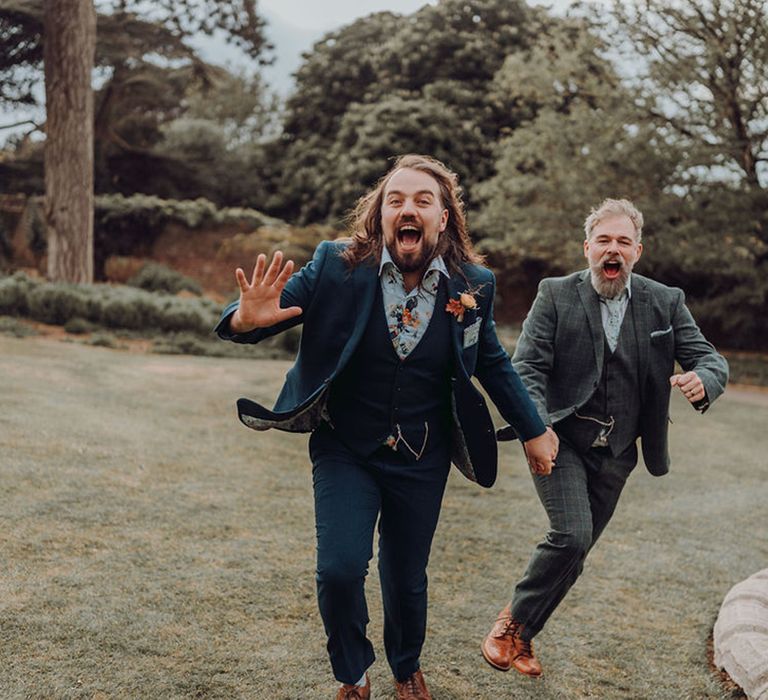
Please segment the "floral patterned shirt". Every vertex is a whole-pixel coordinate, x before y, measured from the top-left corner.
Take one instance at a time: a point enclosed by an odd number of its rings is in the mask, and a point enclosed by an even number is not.
[[[383,296],[383,302],[391,339],[398,355],[402,360],[413,350],[425,333],[434,312],[440,273],[450,277],[441,255],[431,261],[419,285],[407,293],[405,289],[402,274],[393,261],[386,247],[384,245],[379,271]]]

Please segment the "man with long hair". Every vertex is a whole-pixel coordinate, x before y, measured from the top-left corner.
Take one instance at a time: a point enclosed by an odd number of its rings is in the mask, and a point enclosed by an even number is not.
[[[542,474],[551,470],[557,447],[557,437],[544,425],[496,335],[492,312],[495,282],[470,243],[456,176],[436,159],[411,154],[398,159],[377,185],[359,201],[352,223],[351,240],[321,243],[310,262],[298,272],[276,252],[269,266],[261,254],[250,280],[237,268],[240,300],[227,307],[217,328],[220,337],[238,342],[257,342],[301,322],[304,327],[298,356],[272,411],[243,398],[237,403],[241,421],[257,430],[271,428],[312,433],[309,446],[313,469],[317,543],[317,592],[333,672],[340,685],[337,700],[364,700],[370,697],[368,670],[375,656],[366,632],[368,618],[364,587],[377,518],[379,523],[379,568],[384,610],[384,645],[399,699],[430,699],[419,661],[426,628],[428,558],[451,460],[469,478],[486,487],[495,481],[497,453],[492,422],[484,399],[469,379],[475,374],[523,442],[531,469]]]
[[[638,460],[637,438],[641,440],[645,467],[656,477],[667,473],[669,466],[667,441],[670,391],[676,386],[695,409],[703,413],[724,390],[728,376],[728,363],[703,336],[685,304],[683,292],[632,272],[642,252],[642,215],[628,199],[608,199],[590,213],[585,222],[584,252],[589,268],[564,277],[544,279],[518,339],[513,362],[546,423],[553,426],[561,441],[557,463],[550,475],[534,474],[535,488],[549,519],[550,530],[536,547],[524,575],[515,588],[511,603],[501,610],[481,649],[487,662],[503,672],[512,668],[528,676],[540,676],[543,669],[533,650],[533,640],[581,574],[587,556],[611,518],[626,481]],[[675,360],[682,366],[682,373],[675,373]]]

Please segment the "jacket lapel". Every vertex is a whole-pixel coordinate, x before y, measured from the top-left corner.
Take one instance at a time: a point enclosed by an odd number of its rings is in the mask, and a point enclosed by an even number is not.
[[[580,281],[577,285],[577,289],[586,314],[592,338],[595,354],[596,364],[599,373],[602,369],[604,356],[604,333],[599,305],[599,301],[598,296],[591,284],[589,276],[589,271],[585,271]]]
[[[651,316],[650,296],[646,285],[633,274],[631,281],[631,297],[630,301],[634,323],[638,356],[638,376],[640,384],[641,401],[643,400],[644,390],[649,363]]]
[[[350,282],[354,289],[355,303],[355,323],[352,333],[341,354],[337,368],[337,372],[344,367],[359,343],[370,317],[374,300],[376,296],[376,286],[379,280],[377,267],[367,264],[362,264],[354,267],[351,273],[351,278]]]
[[[451,313],[450,323],[452,343],[457,366],[461,368],[464,374],[466,374],[462,353],[463,351],[463,324],[458,322],[457,318]],[[451,275],[447,281],[447,301],[451,299],[457,299],[462,292],[466,290],[467,283],[464,279]],[[448,313],[443,309],[439,309],[435,308],[435,313],[441,312]]]

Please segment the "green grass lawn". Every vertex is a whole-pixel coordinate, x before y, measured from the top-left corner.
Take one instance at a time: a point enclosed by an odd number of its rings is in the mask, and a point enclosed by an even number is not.
[[[315,601],[313,513],[306,436],[246,430],[236,419],[233,401],[244,395],[270,404],[279,390],[288,362],[140,354],[49,340],[0,337],[0,699],[332,698],[335,691]],[[503,445],[499,480],[492,490],[481,489],[452,472],[430,564],[430,622],[422,664],[436,700],[613,698],[689,700],[729,697],[707,668],[706,643],[721,601],[731,586],[768,563],[765,510],[768,499],[768,401],[765,394],[733,390],[701,417],[676,397],[672,409],[672,474],[657,480],[640,468],[632,475],[615,518],[588,561],[583,576],[536,642],[546,675],[538,681],[492,670],[482,659],[478,646],[500,607],[506,603],[535,543],[545,530],[545,520],[517,445]],[[378,584],[373,564],[369,582],[370,634],[379,655],[371,674],[376,699],[392,697],[391,680],[383,652]]]

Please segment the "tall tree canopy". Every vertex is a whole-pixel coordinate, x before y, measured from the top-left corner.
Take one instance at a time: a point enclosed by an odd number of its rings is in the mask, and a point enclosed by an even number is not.
[[[325,36],[306,57],[296,76],[298,86],[288,102],[280,155],[281,177],[274,183],[273,212],[296,221],[337,220],[388,165],[388,159],[404,151],[432,152],[443,157],[464,176],[464,184],[471,198],[473,185],[490,174],[493,161],[492,144],[501,129],[515,126],[514,115],[495,112],[487,100],[488,86],[507,55],[525,46],[546,16],[519,0],[444,0],[406,17],[386,12],[370,15]]]
[[[0,97],[28,102],[34,100],[30,87],[41,61],[45,64],[47,121],[46,136],[46,216],[49,233],[49,275],[69,281],[89,281],[92,277],[93,117],[91,75],[94,67],[108,64],[110,73],[98,107],[98,129],[107,144],[116,142],[127,152],[146,149],[146,143],[131,144],[114,127],[116,116],[115,104],[136,97],[136,92],[151,86],[157,58],[169,60],[182,56],[190,59],[192,72],[201,67],[185,40],[193,33],[220,30],[254,58],[260,59],[268,46],[263,32],[264,22],[256,11],[256,0],[183,0],[176,2],[160,0],[150,8],[151,22],[139,18],[138,12],[148,13],[147,5],[139,0],[99,1],[101,50],[94,61],[94,41],[85,30],[92,23],[84,18],[95,15],[93,0],[6,0],[0,7],[0,35],[5,40],[0,61],[0,82],[12,82]],[[97,162],[103,166],[107,157],[99,151]],[[123,132],[131,122],[121,115]],[[153,111],[142,109],[143,117]]]
[[[653,123],[660,140],[676,145],[679,155],[673,189],[678,204],[668,215],[648,260],[665,280],[683,285],[692,294],[706,330],[734,346],[759,344],[768,347],[764,320],[768,311],[768,5],[761,0],[678,0],[673,3],[645,0],[635,4],[615,3],[614,15],[618,32],[630,40],[625,44],[641,60],[635,61],[636,71],[626,79],[637,96],[637,105]]]

